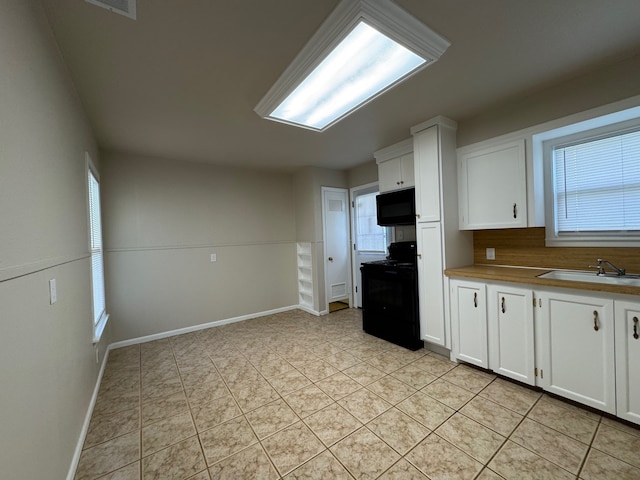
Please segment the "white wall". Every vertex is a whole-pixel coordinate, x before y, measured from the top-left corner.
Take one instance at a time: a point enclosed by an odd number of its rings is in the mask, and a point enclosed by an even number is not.
[[[0,5],[0,388],[0,476],[8,479],[65,478],[70,468],[98,374],[92,338],[86,202],[85,150],[99,161],[94,141],[72,83],[60,56],[40,3],[35,0],[1,0]],[[52,278],[57,279],[58,301],[53,306],[49,304],[48,281]]]
[[[543,123],[638,95],[640,94],[640,54],[625,60],[602,67],[595,71],[568,80],[558,85],[541,90],[531,95],[514,99],[470,119],[458,119],[457,146],[460,147]]]
[[[108,308],[111,313],[113,340],[120,341],[296,305],[297,297],[295,218],[292,178],[289,174],[134,156],[102,152],[103,214]],[[210,262],[211,253],[217,254],[217,263]]]

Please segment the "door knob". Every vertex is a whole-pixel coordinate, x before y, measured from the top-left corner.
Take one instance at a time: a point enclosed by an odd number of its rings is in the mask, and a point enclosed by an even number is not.
[[[328,260],[331,262],[333,262],[333,257],[328,257]]]

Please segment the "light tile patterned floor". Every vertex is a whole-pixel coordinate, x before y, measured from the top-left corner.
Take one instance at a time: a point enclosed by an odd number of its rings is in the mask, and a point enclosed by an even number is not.
[[[111,351],[77,472],[76,479],[298,479],[428,479],[640,479],[640,430],[470,367],[458,365],[425,350],[412,352],[363,333],[360,310],[347,309],[319,318],[300,311],[287,312]]]

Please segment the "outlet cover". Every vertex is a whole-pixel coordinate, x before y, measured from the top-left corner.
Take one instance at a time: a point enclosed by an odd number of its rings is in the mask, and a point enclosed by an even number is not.
[[[495,248],[486,248],[486,259],[489,260],[495,260]]]
[[[213,262],[217,262],[217,254],[214,253],[210,255],[210,261]]]

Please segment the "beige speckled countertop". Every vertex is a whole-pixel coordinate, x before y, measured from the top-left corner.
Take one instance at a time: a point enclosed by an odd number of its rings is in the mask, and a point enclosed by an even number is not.
[[[513,267],[503,266],[471,265],[463,267],[453,268],[445,270],[445,274],[450,277],[488,280],[506,282],[510,282],[553,287],[568,288],[640,296],[640,287],[630,286],[623,286],[586,282],[580,282],[539,278],[538,276],[552,270],[548,269]]]

